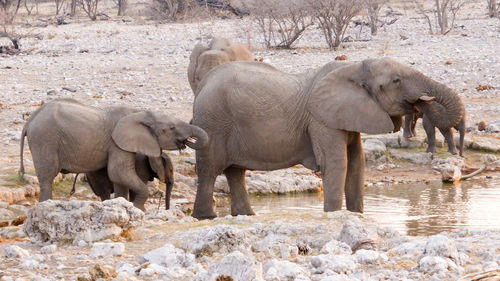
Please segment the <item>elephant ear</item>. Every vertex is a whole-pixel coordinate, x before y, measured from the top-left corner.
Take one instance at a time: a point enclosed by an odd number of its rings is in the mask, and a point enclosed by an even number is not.
[[[330,72],[313,84],[308,103],[307,108],[314,118],[329,128],[371,134],[379,134],[392,132],[395,128],[390,117],[383,109],[357,81],[355,76],[359,76],[364,67],[359,63],[337,69]]]
[[[144,111],[128,115],[119,120],[112,133],[112,138],[118,147],[126,151],[143,154],[150,157],[160,157],[161,149],[158,143],[157,138],[152,132],[151,125],[154,121],[153,115],[149,112]]]
[[[190,56],[190,62],[188,68],[188,80],[190,84],[192,90],[195,92],[197,87],[197,83],[195,79],[195,72],[197,68],[198,60],[199,56],[209,48],[202,44],[196,44]]]

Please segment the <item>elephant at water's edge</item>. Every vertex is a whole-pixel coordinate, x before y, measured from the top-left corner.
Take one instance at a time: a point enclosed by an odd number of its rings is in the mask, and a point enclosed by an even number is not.
[[[442,127],[456,125],[464,114],[464,107],[454,91],[407,66],[387,58],[352,63],[332,62],[320,68],[301,74],[286,74],[265,63],[251,62],[230,62],[213,69],[200,83],[193,110],[193,124],[205,130],[209,136],[208,146],[196,151],[196,168],[198,175],[198,184],[193,216],[197,218],[212,218],[216,216],[212,202],[213,188],[216,177],[223,172],[227,178],[230,189],[232,215],[250,215],[254,213],[249,203],[245,183],[245,170],[274,170],[301,164],[308,168],[321,171],[324,189],[324,211],[341,210],[344,191],[348,211],[363,212],[364,167],[365,163],[361,142],[360,133],[379,134],[399,130],[404,114],[415,113],[415,107],[424,113],[437,110],[438,114],[428,116]]]
[[[24,127],[21,136],[21,159],[20,174],[24,173],[23,159],[24,137],[27,137],[40,187],[40,201],[52,199],[52,185],[54,177],[60,172],[65,173],[90,173],[107,167],[107,173],[114,186],[115,196],[128,197],[129,191],[135,193],[134,206],[144,210],[144,204],[148,197],[148,191],[145,184],[137,175],[135,169],[135,162],[136,154],[140,154],[150,157],[160,157],[162,149],[172,150],[185,148],[186,145],[194,149],[199,149],[207,145],[208,139],[206,132],[199,128],[165,114],[120,106],[109,107],[102,109],[85,105],[73,99],[60,99],[47,103],[34,112]]]
[[[410,114],[405,115],[404,119],[404,123],[403,134],[405,138],[416,136],[415,127],[417,122],[419,118],[423,118],[423,126],[427,136],[427,144],[428,142],[427,152],[436,152],[435,127],[436,127],[428,117],[421,112]],[[459,155],[463,157],[464,143],[464,139],[466,128],[465,119],[465,113],[462,118],[456,125],[452,127],[438,128],[445,139],[448,145],[448,152],[454,155],[457,154],[455,142],[454,138],[453,127],[459,132]]]

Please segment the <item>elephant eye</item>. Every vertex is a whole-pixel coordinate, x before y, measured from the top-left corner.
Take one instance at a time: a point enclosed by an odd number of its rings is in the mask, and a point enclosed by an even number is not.
[[[175,130],[175,126],[171,126],[170,129],[171,130]]]
[[[399,83],[401,80],[398,78],[394,78],[392,82],[395,83]]]

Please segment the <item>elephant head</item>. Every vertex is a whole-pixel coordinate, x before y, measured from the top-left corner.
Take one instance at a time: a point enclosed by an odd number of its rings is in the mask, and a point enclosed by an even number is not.
[[[361,62],[349,64],[327,73],[318,71],[324,77],[317,77],[312,85],[311,96],[309,102],[309,109],[313,116],[330,128],[374,134],[387,133],[400,130],[403,115],[414,112],[418,109],[429,115],[429,119],[436,120],[437,127],[451,127],[457,124],[464,114],[464,107],[460,99],[453,90],[427,77],[421,73],[407,66],[387,58],[380,59],[369,59]]]
[[[188,80],[195,96],[197,95],[198,84],[209,71],[219,65],[233,61],[253,61],[254,59],[250,52],[242,44],[233,44],[229,39],[223,38],[214,38],[210,43],[208,47],[201,44],[196,44],[190,56],[190,62],[188,68]]]
[[[183,149],[187,146],[196,149],[201,149],[208,143],[208,136],[205,131],[200,128],[164,114],[155,113],[148,111],[142,111],[125,116],[119,120],[112,133],[112,138],[118,147],[126,151],[143,154],[150,157],[160,157],[162,149],[168,150]]]

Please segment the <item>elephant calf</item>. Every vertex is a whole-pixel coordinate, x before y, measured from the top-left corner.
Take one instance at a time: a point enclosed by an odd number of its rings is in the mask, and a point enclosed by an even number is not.
[[[170,209],[170,197],[174,182],[173,169],[173,165],[170,158],[166,153],[162,153],[161,157],[150,157],[136,153],[135,160],[135,170],[138,176],[145,184],[150,181],[153,181],[155,177],[166,184],[165,200],[166,209]],[[114,193],[114,186],[108,175],[107,168],[105,168],[85,174],[90,187],[95,194],[100,197],[102,201],[110,199],[111,193]],[[134,201],[136,192],[130,191],[128,195],[130,201]],[[127,187],[119,187],[118,190],[126,191]],[[123,194],[124,196],[128,194]]]
[[[188,79],[193,92],[196,97],[197,93],[198,85],[208,72],[214,68],[225,63],[235,61],[253,61],[254,58],[247,48],[240,44],[233,44],[229,39],[223,38],[214,38],[207,46],[200,44],[196,44],[190,56],[190,62],[188,68]]]
[[[188,146],[194,149],[201,149],[208,143],[208,136],[204,130],[180,120],[160,113],[120,106],[109,107],[103,109],[85,105],[73,99],[59,99],[47,103],[34,112],[24,127],[21,136],[21,157],[20,174],[24,173],[23,159],[24,137],[27,137],[40,187],[40,201],[44,201],[52,198],[52,186],[53,180],[58,173],[91,173],[106,168],[109,179],[113,184],[115,195],[127,198],[130,190],[134,195],[133,204],[144,211],[144,204],[149,194],[146,185],[136,172],[135,166],[137,153],[149,157],[160,157],[162,149],[169,150],[182,149]]]
[[[427,148],[427,152],[436,152],[435,141],[435,128],[437,125],[433,122],[425,115],[421,112],[405,115],[405,123],[403,131],[403,134],[405,138],[416,136],[415,127],[417,122],[419,118],[423,118],[423,126],[427,136],[428,147]],[[453,134],[453,127],[458,131],[460,135],[459,148],[459,155],[463,157],[464,143],[464,139],[466,126],[465,121],[465,111],[463,117],[459,120],[457,124],[449,127],[443,127],[445,128],[438,127],[441,133],[444,137],[448,145],[448,152],[454,155],[457,154],[455,142]]]

